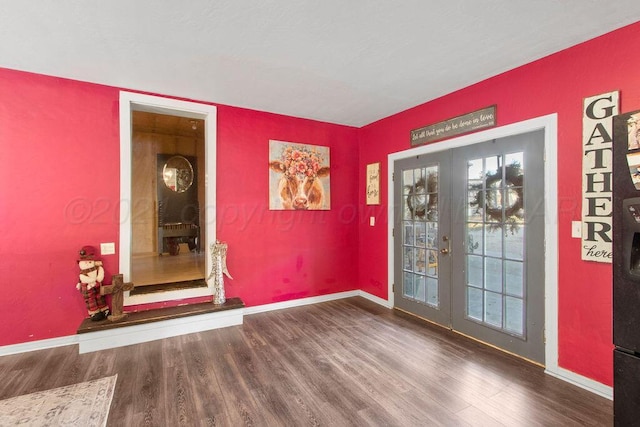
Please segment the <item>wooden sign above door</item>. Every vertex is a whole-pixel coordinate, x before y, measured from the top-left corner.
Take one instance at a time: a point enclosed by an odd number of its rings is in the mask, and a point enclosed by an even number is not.
[[[444,139],[482,129],[492,127],[496,125],[496,104],[476,111],[459,116],[434,124],[422,127],[411,131],[410,136],[410,142],[412,146],[415,146]]]

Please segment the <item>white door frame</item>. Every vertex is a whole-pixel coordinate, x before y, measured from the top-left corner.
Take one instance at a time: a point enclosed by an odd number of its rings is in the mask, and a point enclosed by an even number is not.
[[[594,380],[560,367],[558,362],[558,200],[557,151],[558,147],[557,134],[557,113],[536,118],[463,136],[449,140],[418,147],[388,155],[388,196],[389,203],[388,214],[388,296],[389,306],[394,307],[394,297],[392,288],[394,279],[394,259],[393,230],[395,209],[393,205],[394,191],[392,176],[395,161],[404,159],[408,157],[461,147],[490,140],[544,129],[544,186],[545,210],[545,372],[556,377],[609,399],[613,398],[612,388]]]
[[[217,110],[216,106],[130,92],[121,91],[119,107],[120,129],[120,228],[119,261],[120,271],[126,281],[130,280],[131,267],[130,263],[131,255],[131,199],[132,135],[132,111],[143,111],[204,120],[205,124],[205,199],[204,203],[205,209],[206,233],[204,247],[208,251],[209,245],[216,241],[216,148]],[[124,302],[126,306],[213,295],[213,289],[208,287],[131,296],[129,291],[124,293]],[[207,256],[206,265],[206,272],[211,270],[211,260]]]
[[[393,207],[394,193],[394,186],[392,172],[395,166],[395,162],[409,157],[462,147],[494,139],[502,138],[537,130],[544,129],[544,186],[545,208],[545,344],[545,366],[548,373],[558,373],[558,306],[557,302],[558,282],[558,238],[557,167],[557,114],[552,114],[459,137],[444,141],[417,147],[388,155],[388,198],[389,202],[388,239],[388,298],[390,305],[394,306],[393,284],[394,280],[394,253],[393,230],[395,222],[394,214],[398,210]]]

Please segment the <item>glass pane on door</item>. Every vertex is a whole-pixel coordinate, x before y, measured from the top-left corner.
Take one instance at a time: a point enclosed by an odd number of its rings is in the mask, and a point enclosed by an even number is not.
[[[404,170],[402,174],[402,209],[403,215],[402,226],[403,232],[402,239],[402,294],[405,298],[437,308],[441,302],[438,293],[438,253],[437,249],[438,239],[438,180],[439,166],[434,165]]]
[[[524,254],[526,230],[525,225],[523,152],[500,154],[468,160],[466,178],[467,186],[465,216],[466,297],[466,318],[512,335],[525,337],[526,299],[524,281]]]

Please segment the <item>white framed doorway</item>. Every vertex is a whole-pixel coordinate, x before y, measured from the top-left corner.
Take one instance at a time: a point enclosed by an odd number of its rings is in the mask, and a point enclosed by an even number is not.
[[[120,272],[126,281],[130,281],[131,276],[132,202],[131,174],[132,168],[132,111],[142,111],[205,120],[205,197],[204,206],[206,225],[203,248],[208,251],[209,245],[216,241],[216,147],[217,107],[210,105],[130,92],[121,91],[119,103],[120,133],[120,224],[119,257]],[[136,295],[125,292],[124,299],[125,306],[152,303],[213,295],[213,289],[206,287]],[[211,260],[207,257],[205,271],[211,271]]]
[[[521,134],[538,130],[544,130],[544,168],[545,228],[544,243],[545,257],[544,261],[545,269],[544,279],[545,283],[545,313],[544,317],[545,327],[545,368],[548,373],[560,377],[564,376],[558,365],[558,248],[557,157],[557,114],[544,116],[455,138],[394,153],[388,154],[388,170],[393,172],[396,162],[412,157],[462,147],[487,141]],[[393,289],[395,260],[393,239],[395,216],[398,211],[393,203],[395,195],[393,176],[389,171],[388,176],[389,213],[388,230],[388,299],[391,306],[395,306]]]
[[[403,212],[395,217],[394,304],[396,308],[544,366],[544,216],[543,174],[544,132],[540,129],[535,131],[394,161],[395,204]]]

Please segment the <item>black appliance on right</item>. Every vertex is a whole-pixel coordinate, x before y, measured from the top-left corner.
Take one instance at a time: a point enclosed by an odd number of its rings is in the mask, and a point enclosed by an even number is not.
[[[640,426],[640,110],[615,116],[613,120],[613,253],[613,339],[615,347],[614,352],[614,426]]]

